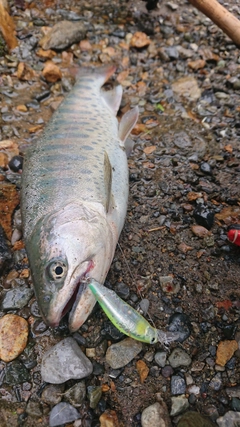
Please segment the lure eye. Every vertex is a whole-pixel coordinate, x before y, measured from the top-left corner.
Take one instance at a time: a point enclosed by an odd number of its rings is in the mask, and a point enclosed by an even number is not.
[[[59,279],[59,281],[66,276],[67,272],[67,266],[64,262],[57,260],[52,262],[47,266],[47,273],[51,280],[58,281]]]

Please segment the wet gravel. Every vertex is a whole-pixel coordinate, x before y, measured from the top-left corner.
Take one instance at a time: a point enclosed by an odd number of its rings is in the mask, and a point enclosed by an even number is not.
[[[239,146],[240,124],[240,50],[207,18],[185,1],[161,1],[159,8],[147,12],[143,1],[89,2],[67,2],[50,0],[10,2],[19,45],[16,49],[0,57],[0,228],[0,316],[10,313],[17,314],[28,321],[30,333],[27,346],[19,358],[7,363],[0,360],[0,404],[1,426],[46,427],[65,423],[69,426],[146,426],[153,415],[155,424],[161,419],[165,426],[234,426],[240,418],[239,277],[240,248],[227,240],[228,225],[240,222],[239,192],[240,153]],[[169,350],[158,345],[128,345],[132,355],[122,366],[117,359],[124,337],[106,318],[97,306],[88,320],[73,337],[93,365],[93,374],[89,371],[85,379],[66,379],[64,384],[48,385],[41,377],[41,362],[44,354],[58,342],[70,336],[65,318],[58,329],[52,330],[42,321],[33,293],[27,257],[21,237],[19,202],[22,161],[26,148],[36,140],[53,112],[73,85],[72,65],[92,66],[115,62],[118,68],[114,80],[122,84],[124,93],[119,114],[138,104],[141,115],[133,136],[135,144],[129,160],[130,195],[126,221],[106,283],[159,329],[173,328],[182,323],[183,341],[171,344]],[[39,45],[44,33],[44,26],[51,26],[63,20],[77,24],[84,39],[75,38],[68,48],[60,44],[46,53]],[[240,19],[240,7],[232,0],[225,6]],[[55,67],[53,74],[42,72],[50,59]],[[144,380],[137,361],[142,361],[149,370]],[[110,361],[114,350],[117,358]],[[137,31],[145,34],[136,36]]]

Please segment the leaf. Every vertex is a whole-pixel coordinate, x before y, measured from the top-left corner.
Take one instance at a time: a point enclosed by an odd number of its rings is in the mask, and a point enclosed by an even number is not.
[[[216,306],[219,308],[224,308],[225,310],[229,310],[232,306],[233,305],[231,301],[229,300],[223,300],[225,301],[220,301],[216,303]]]
[[[160,110],[160,111],[164,112],[164,106],[163,108],[162,104],[158,103],[160,104],[156,104],[155,107],[156,110]]]

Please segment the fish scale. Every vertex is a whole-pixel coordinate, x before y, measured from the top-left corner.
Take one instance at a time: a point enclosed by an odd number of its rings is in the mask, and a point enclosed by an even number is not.
[[[28,151],[25,157],[22,180],[22,214],[25,240],[35,291],[42,314],[47,323],[56,327],[69,305],[71,310],[69,318],[70,328],[75,331],[89,315],[94,304],[95,300],[90,291],[82,292],[81,279],[89,274],[102,284],[110,267],[118,239],[124,223],[127,208],[128,190],[128,169],[125,144],[128,135],[137,120],[138,112],[136,108],[125,114],[119,125],[116,114],[121,101],[122,89],[118,86],[110,91],[105,92],[102,88],[103,83],[113,74],[115,67],[109,66],[82,75],[73,88],[54,114],[40,137]]]

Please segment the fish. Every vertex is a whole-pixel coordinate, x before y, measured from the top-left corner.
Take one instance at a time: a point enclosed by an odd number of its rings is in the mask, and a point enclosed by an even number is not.
[[[122,99],[122,86],[118,85],[106,92],[101,86],[113,75],[117,67],[113,65],[89,70],[81,73],[72,90],[60,105],[49,121],[39,139],[31,144],[25,156],[22,175],[21,206],[23,226],[23,234],[36,297],[43,319],[50,326],[57,327],[63,316],[68,312],[68,322],[70,331],[77,331],[88,317],[97,301],[90,289],[83,286],[83,281],[86,276],[95,278],[98,282],[103,284],[111,265],[117,243],[125,221],[128,199],[128,167],[127,154],[129,150],[128,136],[138,120],[138,106],[125,113],[119,122],[116,116]]]
[[[171,342],[179,340],[182,336],[178,331],[174,332],[167,331],[165,332],[154,327],[137,311],[123,300],[112,290],[107,288],[93,279],[86,278],[86,284],[92,292],[102,309],[113,324],[119,331],[132,338],[139,341],[150,344],[155,344],[159,342],[165,346],[168,346]]]

